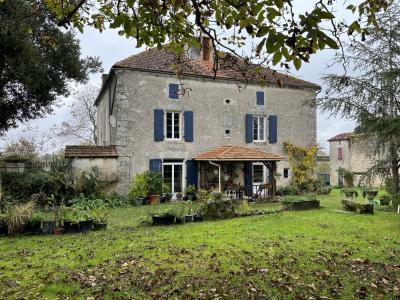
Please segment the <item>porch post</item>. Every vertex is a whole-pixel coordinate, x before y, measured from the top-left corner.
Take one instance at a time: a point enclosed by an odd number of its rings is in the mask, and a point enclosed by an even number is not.
[[[276,162],[272,162],[272,196],[275,197],[276,195],[276,179],[275,177],[277,168],[277,164]]]
[[[221,167],[220,165],[215,163],[211,161],[208,162],[213,165],[218,167],[218,191],[221,192],[222,192],[221,187]]]

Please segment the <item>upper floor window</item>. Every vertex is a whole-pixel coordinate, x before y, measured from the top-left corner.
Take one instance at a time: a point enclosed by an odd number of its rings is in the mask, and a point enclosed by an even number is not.
[[[171,140],[180,140],[181,138],[181,114],[178,112],[166,112],[166,139]]]
[[[265,117],[263,116],[254,116],[253,121],[253,141],[260,142],[264,142],[265,140],[265,133],[266,129],[265,122]]]
[[[343,160],[343,149],[342,147],[338,147],[337,150],[337,156],[338,160]]]
[[[175,84],[171,83],[169,85],[169,98],[172,99],[179,99],[179,84]]]
[[[264,104],[264,92],[262,91],[257,91],[256,94],[256,104],[260,106],[263,106]]]

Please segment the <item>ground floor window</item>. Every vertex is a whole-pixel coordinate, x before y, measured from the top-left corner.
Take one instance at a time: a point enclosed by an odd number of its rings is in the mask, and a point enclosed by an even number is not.
[[[289,169],[288,168],[284,168],[283,173],[283,177],[285,178],[289,178]]]
[[[178,193],[182,193],[183,181],[183,163],[181,162],[171,162],[165,161],[167,162],[163,162],[163,177],[164,183],[168,185],[171,189],[171,192],[174,194]]]

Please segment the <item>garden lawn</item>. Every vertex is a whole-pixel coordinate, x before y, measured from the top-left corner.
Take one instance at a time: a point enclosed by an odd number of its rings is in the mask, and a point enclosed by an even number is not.
[[[144,216],[147,208],[143,207],[132,207],[112,210],[108,229],[103,232],[57,236],[34,236],[0,237],[0,298],[52,299],[57,298],[68,299],[158,299],[163,298],[196,299],[238,299],[343,298],[392,299],[400,296],[400,216],[392,212],[377,211],[374,215],[362,215],[337,212],[340,208],[340,191],[334,190],[330,196],[319,196],[323,208],[319,210],[286,212],[275,214],[163,227],[139,227],[137,219]],[[272,205],[264,204],[257,206],[267,208]]]

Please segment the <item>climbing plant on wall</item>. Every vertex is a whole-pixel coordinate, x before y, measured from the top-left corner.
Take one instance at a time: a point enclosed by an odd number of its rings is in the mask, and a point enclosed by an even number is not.
[[[284,142],[284,148],[287,153],[289,163],[292,169],[292,173],[291,184],[297,187],[303,191],[310,191],[313,187],[315,180],[314,175],[316,167],[316,162],[317,146],[305,147],[297,146],[292,144],[288,142]]]

